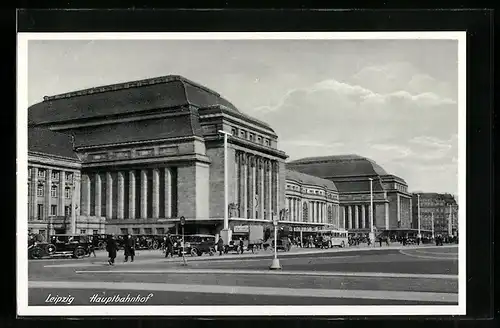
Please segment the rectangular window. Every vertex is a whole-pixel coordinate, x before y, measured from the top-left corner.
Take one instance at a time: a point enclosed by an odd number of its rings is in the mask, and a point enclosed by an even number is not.
[[[73,174],[71,173],[66,173],[66,175],[65,179],[68,181],[72,181],[73,177]]]
[[[122,235],[127,235],[128,233],[128,228],[121,228],[120,230]]]
[[[69,188],[65,188],[65,197],[66,199],[70,199],[71,197],[71,189]]]
[[[140,228],[132,228],[132,233],[135,235],[139,235],[140,233]]]
[[[38,204],[37,207],[38,207],[38,211],[37,216],[38,220],[42,220],[43,218],[43,210],[44,212],[43,204]]]
[[[65,206],[65,216],[67,216],[67,217],[71,215],[71,207],[69,206]]]
[[[40,169],[38,172],[38,177],[43,178],[45,177],[45,170]]]
[[[86,229],[80,229],[80,234],[86,234]]]
[[[52,186],[51,189],[51,197],[57,197],[57,188],[56,186]]]
[[[152,233],[152,228],[144,228],[145,234],[147,235],[151,235]]]
[[[157,231],[158,236],[159,235],[163,235],[165,233],[164,228],[158,228],[156,229]]]
[[[56,216],[57,214],[57,205],[51,205],[51,214],[52,216]]]
[[[54,180],[58,180],[59,178],[59,172],[55,171],[52,171],[51,176],[52,179]]]
[[[37,190],[37,196],[39,197],[43,197],[44,195],[44,186],[42,185],[38,185]]]

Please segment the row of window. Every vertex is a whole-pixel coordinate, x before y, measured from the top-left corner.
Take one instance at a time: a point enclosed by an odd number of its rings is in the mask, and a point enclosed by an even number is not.
[[[407,192],[407,186],[406,186],[399,184],[396,183],[395,185],[396,189],[403,192]]]
[[[161,227],[155,229],[155,234],[158,235],[164,235],[165,233],[165,228]],[[141,234],[141,228],[133,228],[132,227],[131,232],[133,235],[137,235]],[[153,233],[153,229],[151,228],[143,228],[145,236],[146,235],[152,235]],[[130,229],[126,228],[122,228],[121,227],[120,232],[122,235],[126,235],[130,233]]]
[[[37,186],[37,196],[39,197],[43,197],[45,193],[45,187],[42,183]],[[58,197],[59,191],[59,187],[57,186],[52,186],[50,191],[51,193],[51,197],[55,197],[54,198]],[[71,196],[71,188],[66,186],[65,191],[65,198],[70,200]],[[27,188],[28,192],[28,197],[31,196],[31,189],[29,183]]]
[[[307,189],[303,188],[305,189],[303,191],[306,193],[322,195],[325,195],[325,192],[328,199],[335,199],[335,195],[330,193],[326,193],[326,192],[321,190]],[[291,189],[296,191],[300,191],[301,189],[301,188],[295,185],[286,184],[286,189]]]
[[[240,129],[233,127],[231,130],[232,136],[237,137],[261,144],[262,144],[269,147],[271,144],[271,140],[268,138],[266,138],[257,134],[245,130],[240,128]]]
[[[60,175],[61,171],[55,171],[53,170],[51,174],[51,179],[54,180],[58,180]],[[45,178],[47,170],[43,169],[38,169],[38,177],[41,178]],[[67,181],[71,181],[73,178],[73,173],[69,172],[65,172],[65,178]],[[29,177],[31,177],[32,173],[32,168],[29,168],[28,171]]]
[[[43,220],[44,216],[44,204],[37,204],[37,216],[36,216],[38,220]],[[58,214],[58,206],[56,205],[51,205],[50,210],[49,216],[57,216]],[[71,214],[71,207],[69,206],[65,206],[64,208],[65,212],[65,216],[70,216]],[[29,203],[28,205],[28,209],[30,207]]]

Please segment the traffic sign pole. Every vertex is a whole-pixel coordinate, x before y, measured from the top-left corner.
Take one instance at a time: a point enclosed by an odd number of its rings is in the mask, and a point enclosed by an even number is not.
[[[270,265],[270,270],[280,270],[282,269],[278,259],[277,256],[277,235],[278,223],[278,219],[277,215],[274,214],[273,216],[274,234],[274,257],[272,263],[271,267]]]

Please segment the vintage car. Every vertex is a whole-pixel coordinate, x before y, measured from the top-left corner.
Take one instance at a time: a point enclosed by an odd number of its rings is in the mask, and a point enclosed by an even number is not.
[[[211,235],[201,234],[194,235],[185,235],[184,238],[185,242],[184,247],[184,253],[193,256],[200,256],[206,253],[211,256],[215,254],[215,236]],[[176,236],[180,238],[176,241],[174,241],[174,252],[180,256],[182,256],[182,236]]]
[[[33,234],[28,234],[28,259],[39,259],[51,256],[55,251],[55,246],[45,241],[43,235]]]
[[[55,252],[51,255],[64,256],[70,256],[74,258],[82,258],[90,255],[91,248],[91,244],[89,236],[85,235],[60,234],[56,235],[52,235],[50,238],[50,243],[55,246]]]

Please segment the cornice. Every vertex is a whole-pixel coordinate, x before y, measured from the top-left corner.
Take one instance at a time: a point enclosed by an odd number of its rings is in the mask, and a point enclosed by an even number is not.
[[[189,136],[187,137],[181,137],[161,139],[148,140],[138,141],[134,141],[118,143],[105,144],[101,145],[77,146],[77,151],[91,150],[100,149],[104,149],[120,147],[129,146],[138,146],[136,145],[145,146],[149,146],[165,143],[173,144],[174,143],[184,142],[197,141],[204,142],[205,140],[204,138],[197,136]]]

